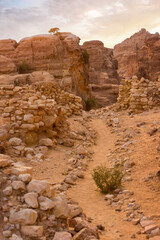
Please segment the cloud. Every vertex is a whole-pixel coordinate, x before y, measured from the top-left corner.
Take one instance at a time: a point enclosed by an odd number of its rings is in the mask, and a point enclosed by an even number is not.
[[[159,11],[160,7],[160,1],[154,0],[98,0],[84,0],[86,1],[78,0],[13,0],[0,0],[0,38],[12,38],[18,40],[24,37],[38,34],[47,33],[51,27],[59,27],[61,31],[69,31],[81,37],[82,41],[97,39],[102,40],[105,44],[105,46],[112,47],[117,43],[123,40],[142,28],[144,27],[153,32],[155,30],[160,31]]]

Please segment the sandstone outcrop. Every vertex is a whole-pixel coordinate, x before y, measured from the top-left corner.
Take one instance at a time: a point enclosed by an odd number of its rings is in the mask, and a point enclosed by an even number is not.
[[[141,29],[140,31],[129,38],[125,40],[121,43],[116,45],[114,48],[114,55],[118,62],[118,72],[120,77],[122,78],[131,77],[134,75],[138,76],[139,80],[142,77],[147,78],[150,80],[157,80],[159,75],[160,75],[160,36],[158,33],[154,34],[151,34],[144,29]]]
[[[119,80],[117,72],[117,61],[114,59],[113,54],[113,50],[108,48],[105,48],[103,43],[100,41],[88,41],[83,44],[83,48],[87,51],[86,52],[85,58],[87,59],[88,56],[89,70],[89,85],[91,90],[91,94],[94,96],[97,101],[99,106],[111,105],[112,103],[116,102],[116,101],[118,94],[118,88]]]
[[[88,91],[87,87],[88,83],[87,74],[82,52],[79,43],[80,39],[76,36],[70,33],[59,33],[52,35],[41,35],[35,36],[28,38],[23,39],[18,43],[13,40],[0,40],[0,55],[3,55],[0,59],[0,64],[4,65],[5,60],[7,63],[7,65],[0,74],[7,73],[16,72],[16,66],[18,70],[29,71],[29,72],[38,71],[42,70],[50,72],[55,78],[61,87],[68,91],[73,92],[81,96],[84,100],[87,99],[87,95]],[[10,66],[10,68],[7,67]]]

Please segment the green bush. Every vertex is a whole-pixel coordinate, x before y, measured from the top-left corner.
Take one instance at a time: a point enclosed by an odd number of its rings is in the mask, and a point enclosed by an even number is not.
[[[98,104],[97,106],[97,100],[93,97],[89,98],[88,98],[85,103],[86,105],[86,110],[89,111],[92,109],[97,108]]]
[[[112,193],[113,191],[121,186],[121,182],[123,177],[122,168],[116,165],[112,168],[108,168],[104,165],[100,165],[93,169],[93,171],[92,176],[97,186],[103,194],[104,193]]]
[[[89,53],[88,55],[87,51],[83,51],[82,54],[84,62],[87,64],[89,63]]]
[[[24,74],[29,72],[29,65],[28,64],[24,59],[20,65],[19,63],[18,70],[20,74]]]

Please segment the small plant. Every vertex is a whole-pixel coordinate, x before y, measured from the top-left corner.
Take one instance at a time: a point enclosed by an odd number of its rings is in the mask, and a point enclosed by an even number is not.
[[[104,165],[100,165],[93,169],[93,171],[92,176],[97,186],[103,194],[104,193],[112,193],[113,191],[121,186],[121,182],[123,177],[123,175],[121,167],[116,165],[112,168],[108,168]]]
[[[24,74],[29,72],[29,65],[28,64],[24,59],[20,65],[19,63],[18,70],[20,74]]]
[[[97,100],[93,97],[91,97],[87,99],[85,103],[86,105],[86,110],[89,111],[92,109],[93,109],[97,108],[98,104],[97,105]]]
[[[86,50],[82,52],[83,59],[86,64],[90,63],[89,62],[89,55]]]
[[[56,27],[55,28],[51,28],[48,32],[52,34],[53,34],[57,33],[60,29]]]

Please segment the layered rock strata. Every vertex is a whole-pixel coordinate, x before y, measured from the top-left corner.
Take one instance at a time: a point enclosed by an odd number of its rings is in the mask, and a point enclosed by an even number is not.
[[[68,91],[73,92],[81,96],[84,100],[87,99],[88,89],[87,87],[88,83],[88,76],[86,71],[86,67],[84,61],[82,51],[79,44],[80,39],[76,36],[70,33],[61,33],[53,35],[41,35],[23,39],[18,43],[13,40],[0,40],[0,63],[2,67],[0,74],[14,73],[19,71],[25,72],[40,71],[47,71],[51,73],[55,78],[59,85]]]
[[[160,36],[158,33],[154,34],[151,34],[144,29],[142,29],[129,38],[125,40],[121,43],[116,45],[114,48],[114,55],[118,62],[118,72],[120,77],[123,78],[129,77],[130,78],[134,75],[136,75],[139,79],[142,77],[147,78],[152,81],[157,80],[160,74]]]
[[[88,57],[89,69],[89,84],[91,92],[93,96],[96,100],[99,106],[111,105],[112,104],[117,101],[116,100],[118,95],[118,90],[119,78],[117,72],[117,61],[114,59],[113,54],[113,50],[108,48],[105,48],[103,43],[100,41],[88,41],[83,44],[83,48],[85,49],[88,56],[86,54],[86,58]]]

